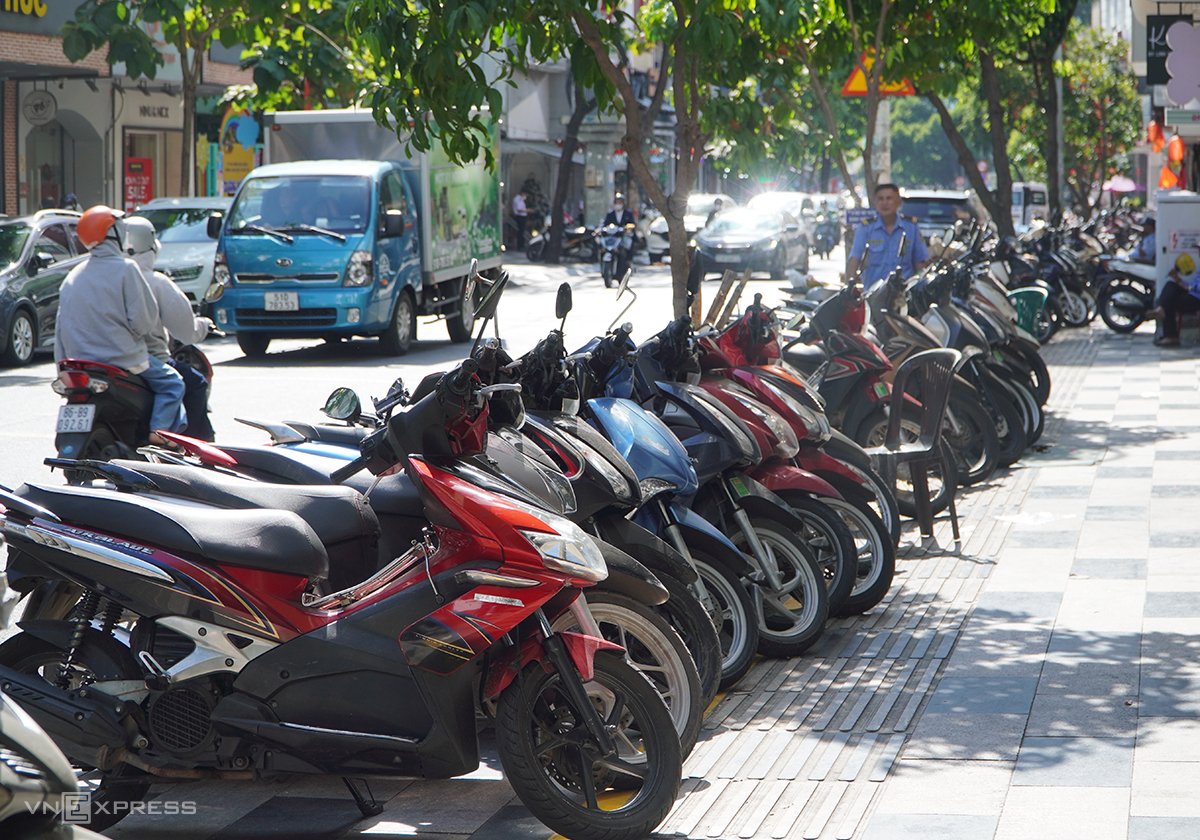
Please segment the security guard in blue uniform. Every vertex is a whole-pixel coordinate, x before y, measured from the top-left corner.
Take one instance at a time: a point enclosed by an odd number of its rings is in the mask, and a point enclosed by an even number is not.
[[[878,214],[875,221],[861,225],[856,231],[847,267],[847,277],[854,277],[866,252],[867,260],[861,277],[864,288],[869,288],[899,268],[906,279],[925,266],[929,257],[917,224],[898,215],[901,202],[898,186],[891,183],[880,183],[874,191],[874,206]]]

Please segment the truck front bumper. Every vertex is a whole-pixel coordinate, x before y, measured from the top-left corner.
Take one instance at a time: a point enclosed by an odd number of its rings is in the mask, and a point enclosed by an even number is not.
[[[212,305],[212,316],[220,328],[229,332],[262,332],[280,336],[309,337],[313,336],[366,334],[383,330],[387,325],[391,310],[386,302],[379,300],[371,287],[360,288],[284,289],[272,286],[266,289],[233,287]],[[292,293],[296,295],[297,309],[267,309],[265,299],[268,292]]]

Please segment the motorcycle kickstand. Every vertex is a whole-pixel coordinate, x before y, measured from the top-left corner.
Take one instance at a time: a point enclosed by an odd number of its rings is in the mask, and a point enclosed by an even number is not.
[[[384,805],[374,798],[368,783],[365,779],[352,779],[348,777],[341,778],[353,798],[356,805],[364,818],[376,816],[384,812]],[[359,784],[365,792],[359,790]]]

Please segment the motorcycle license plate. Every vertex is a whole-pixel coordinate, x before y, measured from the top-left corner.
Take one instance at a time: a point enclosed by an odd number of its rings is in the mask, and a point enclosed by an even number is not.
[[[267,311],[295,311],[299,310],[299,300],[297,292],[265,292],[264,309]]]
[[[602,257],[603,261],[611,261],[613,258],[613,254],[609,252],[605,252]]]
[[[93,427],[96,408],[95,404],[84,404],[80,405],[66,405],[60,406],[56,426],[56,433],[83,433],[90,432]]]

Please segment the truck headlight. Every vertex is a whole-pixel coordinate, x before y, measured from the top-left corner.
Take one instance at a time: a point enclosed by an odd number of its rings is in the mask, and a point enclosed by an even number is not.
[[[352,253],[345,273],[344,286],[358,287],[370,285],[373,281],[373,266],[370,252],[359,250]]]

